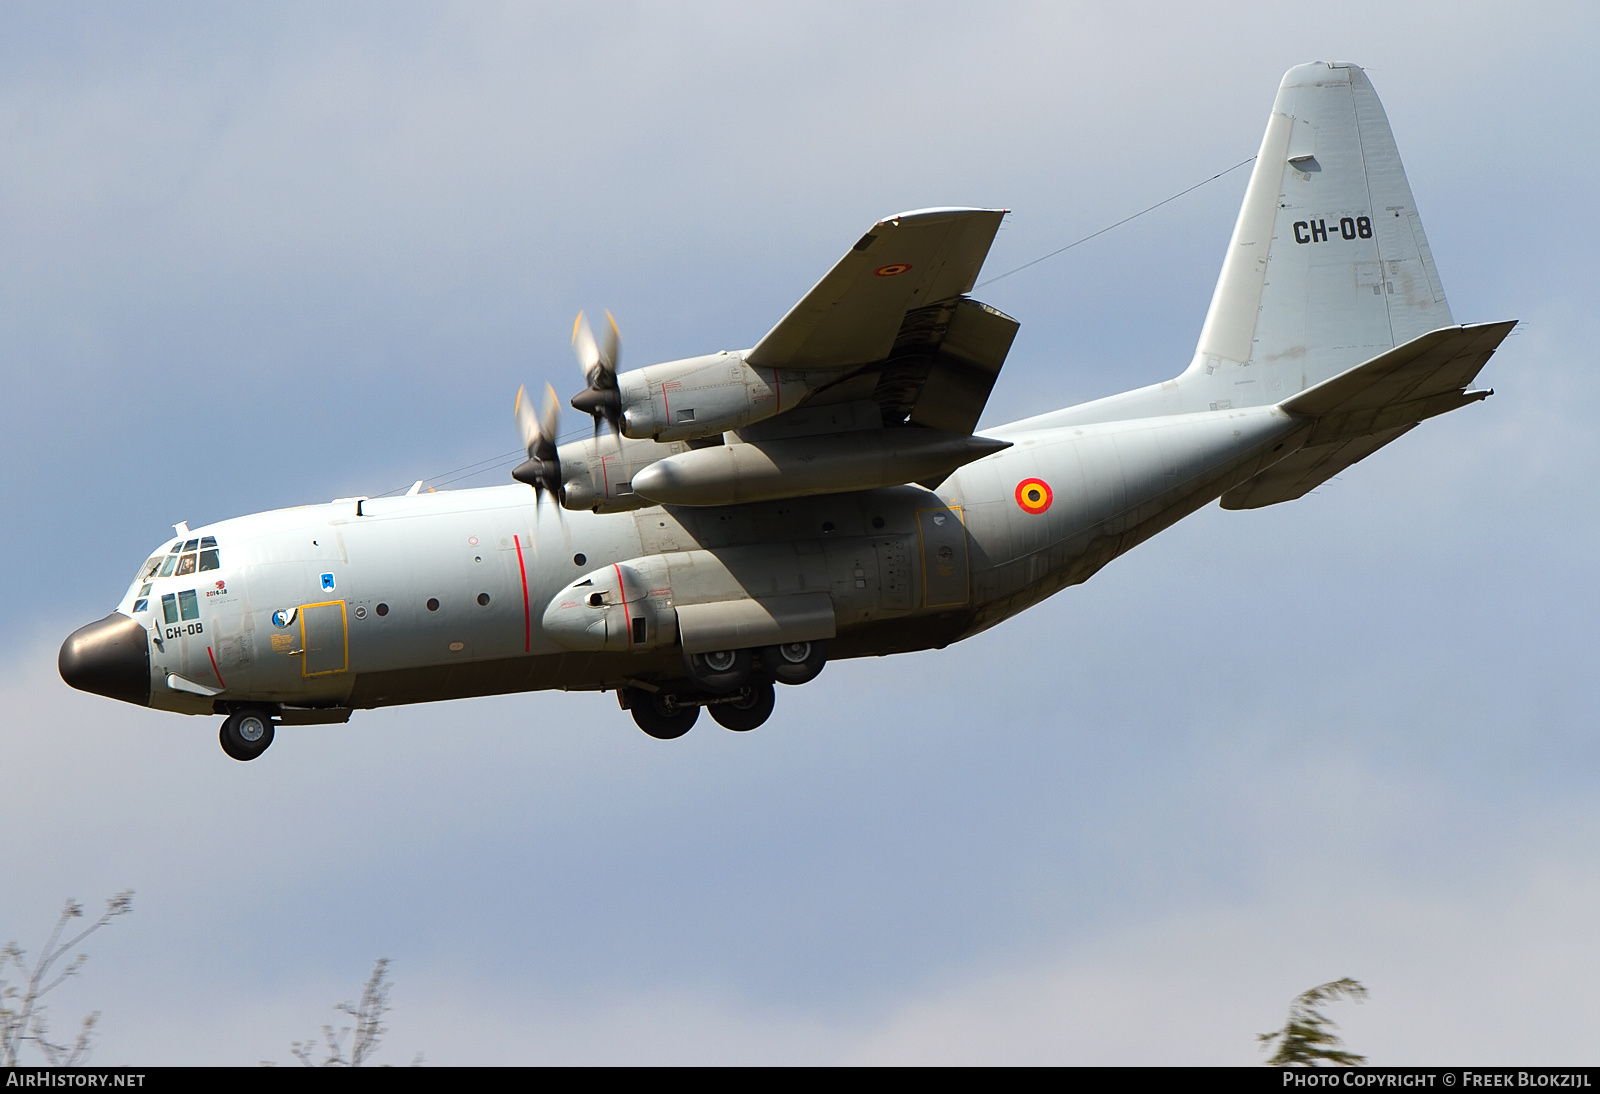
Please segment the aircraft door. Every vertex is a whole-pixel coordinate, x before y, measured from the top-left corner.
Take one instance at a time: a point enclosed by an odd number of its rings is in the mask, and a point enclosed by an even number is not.
[[[922,588],[922,605],[926,608],[964,607],[970,600],[967,538],[960,506],[934,510],[922,510],[917,513],[918,531],[921,552]]]
[[[345,600],[303,605],[299,610],[299,618],[303,656],[301,676],[318,676],[344,672],[348,666],[348,627]]]

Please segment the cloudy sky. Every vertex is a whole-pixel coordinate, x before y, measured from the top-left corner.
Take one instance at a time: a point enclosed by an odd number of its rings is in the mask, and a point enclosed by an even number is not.
[[[1252,1063],[1293,993],[1341,975],[1362,980],[1371,1000],[1333,1009],[1351,1047],[1382,1063],[1593,1063],[1600,1054],[1600,706],[1595,696],[1597,380],[1594,50],[1600,21],[1592,4],[1370,4],[462,5],[8,4],[0,15],[0,435],[11,609],[0,676],[0,936],[36,948],[61,902],[136,888],[135,912],[95,939],[85,974],[56,995],[56,1025],[102,1011],[97,1063],[285,1063],[383,956],[394,960],[390,1063],[668,1062]],[[258,763],[227,761],[212,721],[149,712],[67,690],[54,671],[61,637],[106,612],[170,525],[395,488],[485,460],[471,486],[506,481],[518,383],[578,384],[566,337],[579,307],[616,312],[631,365],[750,344],[879,216],[927,205],[1007,206],[988,272],[1018,266],[1253,155],[1282,70],[1313,58],[1363,63],[1385,103],[1458,321],[1524,320],[1483,375],[1496,397],[1425,426],[1300,502],[1242,514],[1210,508],[1025,616],[945,651],[832,665],[753,735],[703,725],[677,743],[646,739],[607,696],[538,694],[366,713],[343,727],[288,730]],[[988,424],[1169,377],[1187,364],[1245,183],[1244,170],[983,292],[1023,326],[986,416]]]

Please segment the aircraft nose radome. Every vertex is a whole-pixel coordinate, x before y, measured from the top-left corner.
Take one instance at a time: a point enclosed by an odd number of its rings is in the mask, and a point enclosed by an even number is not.
[[[114,612],[103,619],[78,629],[63,642],[58,659],[59,672],[64,681],[74,688],[138,705],[148,705],[150,697],[150,668],[148,636],[144,628],[130,617]]]

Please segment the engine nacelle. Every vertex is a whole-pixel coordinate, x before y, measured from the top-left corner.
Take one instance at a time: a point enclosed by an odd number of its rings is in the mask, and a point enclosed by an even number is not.
[[[542,616],[541,627],[552,639],[568,649],[587,651],[639,651],[673,645],[677,640],[676,617],[672,609],[669,590],[651,588],[648,574],[641,574],[633,564],[625,563],[599,568],[565,588],[552,599]]]
[[[561,503],[566,509],[599,512],[623,512],[654,505],[655,501],[635,493],[631,481],[640,471],[665,458],[690,451],[690,446],[682,441],[661,443],[651,440],[619,439],[606,431],[599,436],[562,445],[558,451],[562,483]]]
[[[835,601],[829,587],[849,588],[856,579],[843,575],[859,572],[858,552],[844,551],[836,560],[807,553],[812,565],[799,565],[793,544],[774,548],[734,548],[721,555],[702,550],[640,557],[592,571],[563,589],[550,601],[541,618],[541,628],[554,641],[570,650],[636,652],[680,645],[688,653],[824,641],[836,634]],[[777,595],[752,596],[743,582],[772,589]],[[806,570],[812,571],[809,589],[794,589],[796,578],[803,587]],[[838,581],[829,581],[831,569],[839,573]]]
[[[713,437],[774,416],[793,407],[822,381],[838,378],[836,373],[823,373],[750,366],[739,353],[726,352],[653,365],[621,374],[617,377],[622,413],[622,432],[629,438],[669,441]]]

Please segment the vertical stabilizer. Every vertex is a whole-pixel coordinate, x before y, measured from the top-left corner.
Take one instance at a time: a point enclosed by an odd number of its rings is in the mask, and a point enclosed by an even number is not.
[[[1453,322],[1384,110],[1364,72],[1355,65],[1317,62],[1291,68],[1281,83],[1192,364],[1184,379],[1215,402],[1238,407],[1274,403],[1422,334]]]

